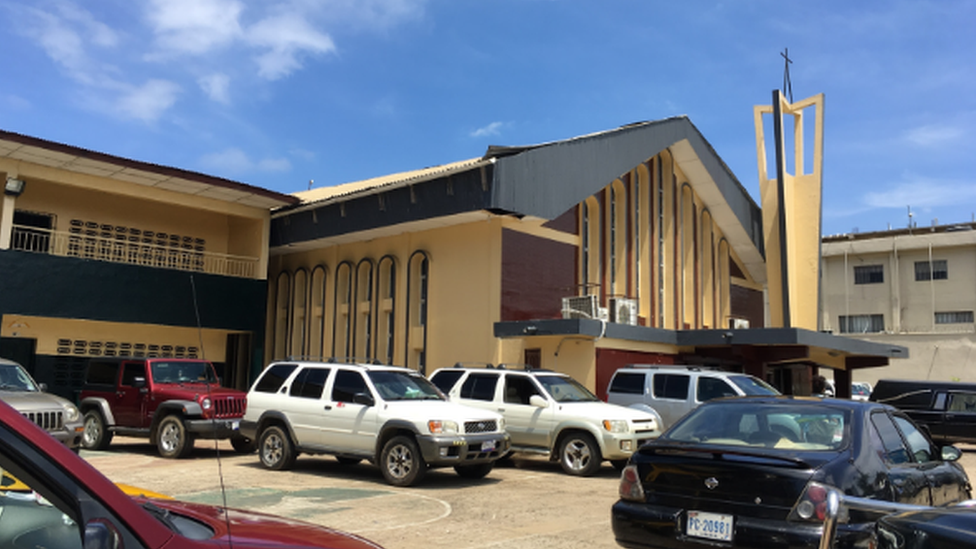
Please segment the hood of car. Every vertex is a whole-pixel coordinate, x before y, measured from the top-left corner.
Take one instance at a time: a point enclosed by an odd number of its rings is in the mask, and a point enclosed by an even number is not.
[[[142,503],[150,501],[152,505],[205,524],[214,531],[213,541],[231,541],[234,547],[242,548],[261,547],[327,548],[346,549],[376,549],[380,546],[363,538],[329,528],[295,520],[265,514],[257,512],[234,509],[226,510],[220,507],[170,500],[148,499],[139,497],[136,501]]]
[[[601,401],[591,401],[587,402],[560,402],[556,403],[563,411],[582,416],[599,421],[606,420],[616,420],[614,419],[637,421],[655,419],[653,415],[637,409],[613,404],[609,404]]]
[[[501,418],[501,415],[491,411],[463,405],[448,401],[434,400],[390,400],[383,403],[389,413],[424,421],[431,419],[468,421],[469,420],[492,419],[496,420]]]
[[[0,399],[7,403],[18,411],[24,413],[34,411],[43,411],[55,409],[63,409],[65,404],[69,402],[58,396],[46,393],[33,391],[0,391]]]

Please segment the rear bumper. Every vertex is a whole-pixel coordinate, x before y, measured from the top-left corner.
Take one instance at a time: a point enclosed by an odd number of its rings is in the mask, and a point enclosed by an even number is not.
[[[611,523],[616,541],[621,546],[633,549],[657,548],[664,549],[684,549],[724,547],[728,548],[783,549],[818,549],[823,526],[793,522],[745,517],[735,517],[732,542],[719,542],[689,537],[684,534],[684,510],[619,500],[611,509]],[[859,524],[838,524],[834,547],[840,549],[867,548],[872,538],[873,523]]]
[[[510,437],[506,432],[470,435],[443,435],[439,436],[429,435],[418,435],[416,439],[426,463],[433,467],[465,465],[493,462],[507,453],[510,446]]]

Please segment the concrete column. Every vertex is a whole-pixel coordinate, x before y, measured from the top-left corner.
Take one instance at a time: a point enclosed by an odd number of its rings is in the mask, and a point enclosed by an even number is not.
[[[2,209],[0,209],[0,250],[6,250],[10,248],[13,221],[16,199],[16,197],[4,194],[3,197]],[[7,179],[17,179],[17,174],[9,171],[3,181],[5,183]]]

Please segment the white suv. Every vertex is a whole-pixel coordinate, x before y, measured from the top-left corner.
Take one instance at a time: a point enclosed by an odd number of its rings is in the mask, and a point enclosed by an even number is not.
[[[454,401],[467,405],[500,412],[504,416],[514,452],[525,452],[549,455],[552,460],[558,459],[565,473],[581,476],[596,474],[604,460],[610,460],[614,467],[621,469],[632,454],[641,444],[660,435],[659,422],[654,414],[605,403],[568,375],[540,369],[508,370],[503,365],[496,368],[467,368],[459,366],[437,370],[431,374],[431,380]]]
[[[451,403],[425,378],[413,370],[390,366],[299,361],[283,361],[270,364],[256,381],[248,394],[247,410],[240,427],[241,434],[257,442],[260,461],[267,469],[290,469],[299,453],[335,455],[342,464],[355,464],[364,459],[378,464],[386,481],[395,486],[408,486],[421,481],[428,467],[454,467],[459,476],[479,479],[489,473],[495,461],[509,450],[509,437],[500,414]]]

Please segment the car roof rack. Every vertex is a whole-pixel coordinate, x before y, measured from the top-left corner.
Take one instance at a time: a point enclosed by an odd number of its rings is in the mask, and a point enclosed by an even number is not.
[[[715,366],[699,365],[669,364],[626,364],[624,368],[658,369],[682,369],[690,371],[724,371],[721,367]]]
[[[455,368],[464,368],[479,367],[483,367],[487,369],[495,369],[496,367],[492,363],[482,362],[459,362],[461,361],[455,363],[452,367]],[[501,367],[502,365],[497,366]]]
[[[290,361],[305,361],[331,363],[354,364],[377,365],[385,365],[377,359],[366,357],[340,357],[332,356],[328,357],[320,356],[298,355],[291,355],[283,360]]]

